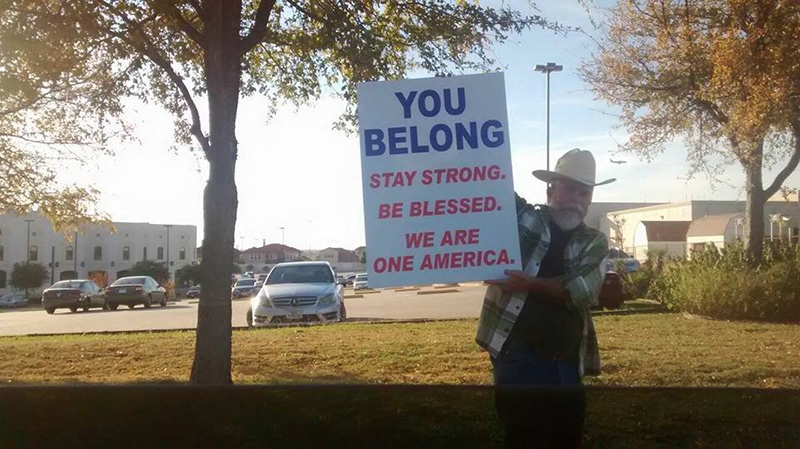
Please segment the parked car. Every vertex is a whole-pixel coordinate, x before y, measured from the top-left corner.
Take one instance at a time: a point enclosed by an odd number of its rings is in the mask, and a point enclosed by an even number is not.
[[[289,262],[276,265],[269,274],[264,286],[252,300],[247,317],[248,324],[255,326],[263,326],[275,323],[298,322],[333,322],[346,320],[346,310],[343,297],[343,286],[336,283],[334,272],[328,262]]]
[[[268,274],[259,274],[256,279],[257,281],[261,281],[263,283],[267,278]]]
[[[370,287],[368,287],[368,273],[361,273],[356,275],[353,282],[353,286],[354,290],[366,289]]]
[[[636,272],[640,267],[640,262],[620,249],[611,247],[606,260],[606,271],[611,272],[615,272],[618,270],[622,270],[626,272]]]
[[[79,279],[77,280],[66,280],[57,282],[42,292],[42,303],[44,310],[49,314],[53,314],[57,308],[67,308],[74,313],[81,307],[85,312],[94,307],[106,308],[106,301],[101,289],[96,283],[90,280]]]
[[[258,281],[254,284],[252,292],[255,293],[256,293],[263,287],[264,281]]]
[[[345,285],[348,286],[352,286],[356,276],[358,275],[356,273],[352,273],[345,276]]]
[[[116,310],[119,305],[126,305],[132,310],[136,305],[141,304],[146,308],[150,308],[153,304],[158,303],[163,307],[167,305],[167,294],[165,289],[159,285],[157,281],[149,276],[134,276],[119,278],[105,290],[106,303],[110,310]]]
[[[254,287],[257,281],[251,278],[242,278],[237,280],[233,287],[231,291],[231,296],[235,299],[249,296],[253,293]]]
[[[27,300],[21,295],[12,293],[8,293],[0,297],[0,308],[12,308],[23,307],[27,305]]]
[[[199,298],[201,291],[201,287],[200,285],[197,285],[190,287],[186,294],[187,298]]]

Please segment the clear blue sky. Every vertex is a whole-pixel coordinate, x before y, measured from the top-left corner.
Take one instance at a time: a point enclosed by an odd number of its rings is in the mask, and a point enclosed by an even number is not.
[[[330,126],[343,111],[343,103],[329,96],[303,108],[281,107],[275,117],[267,123],[265,99],[253,97],[241,101],[238,122],[239,156],[237,170],[239,209],[236,237],[237,248],[261,245],[261,241],[282,242],[281,226],[285,228],[285,243],[301,249],[337,246],[351,249],[364,244],[358,136],[335,131]],[[494,50],[505,69],[515,189],[530,201],[544,202],[544,184],[530,176],[530,171],[545,167],[545,76],[532,70],[534,65],[552,61],[563,65],[565,71],[551,75],[551,166],[562,153],[576,146],[594,152],[598,165],[598,178],[617,177],[616,183],[596,189],[594,201],[681,201],[687,199],[743,199],[741,169],[734,165],[726,172],[724,182],[713,186],[705,179],[686,180],[686,152],[680,141],[674,142],[666,153],[649,164],[627,154],[615,154],[618,142],[625,142],[625,130],[615,130],[614,109],[595,100],[575,73],[581,62],[590,56],[593,46],[590,38],[577,32],[566,37],[535,29]],[[187,224],[198,225],[198,243],[202,238],[202,194],[207,175],[206,162],[187,149],[171,152],[172,135],[171,116],[153,107],[132,102],[129,117],[135,125],[138,142],[122,142],[116,149],[116,158],[101,158],[67,178],[93,184],[102,191],[101,207],[116,221]],[[539,5],[542,14],[552,20],[583,27],[592,32],[586,11],[575,1],[545,1]],[[794,173],[786,183],[794,188],[800,185],[800,175]],[[610,157],[629,161],[621,166],[609,163]],[[525,11],[526,1],[509,2]],[[774,172],[766,172],[765,183],[773,180]]]

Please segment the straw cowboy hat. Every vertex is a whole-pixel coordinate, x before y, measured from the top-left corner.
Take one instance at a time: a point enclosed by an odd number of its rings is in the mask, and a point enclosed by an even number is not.
[[[559,179],[568,179],[593,187],[608,184],[615,181],[617,178],[612,178],[599,182],[595,182],[596,168],[594,157],[590,151],[585,151],[575,148],[564,154],[556,163],[554,171],[540,170],[533,171],[532,174],[537,178],[548,183],[552,182]]]

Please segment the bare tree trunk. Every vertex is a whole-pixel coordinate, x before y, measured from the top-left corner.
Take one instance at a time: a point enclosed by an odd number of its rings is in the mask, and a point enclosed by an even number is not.
[[[766,197],[763,189],[762,172],[762,160],[760,155],[750,165],[745,167],[746,175],[746,192],[747,196],[744,232],[745,237],[746,249],[753,263],[756,264],[761,261],[763,251],[764,229],[764,218]]]
[[[210,149],[207,154],[210,170],[209,179],[204,192],[204,220],[203,257],[201,267],[203,286],[199,302],[195,354],[191,377],[191,384],[231,384],[231,307],[230,278],[232,270],[235,226],[237,217],[238,195],[235,180],[235,166],[237,154],[237,144],[235,132],[241,70],[238,46],[241,2],[210,0],[203,2],[208,46],[205,62],[205,75],[207,80],[209,109]]]

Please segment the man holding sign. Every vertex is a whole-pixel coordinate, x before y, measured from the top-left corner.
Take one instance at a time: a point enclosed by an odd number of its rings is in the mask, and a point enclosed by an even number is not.
[[[483,280],[501,277],[506,270],[519,270],[521,266],[517,232],[504,80],[502,72],[486,74],[362,83],[358,87],[358,106],[367,254],[370,287],[382,287]]]
[[[615,181],[595,182],[595,162],[591,152],[574,149],[559,158],[554,171],[536,170],[533,175],[548,183],[547,205],[531,205],[517,196],[516,208],[523,270],[506,270],[507,279],[489,281],[475,341],[490,353],[497,388],[496,403],[498,412],[506,427],[507,444],[514,447],[541,446],[580,446],[585,400],[582,392],[526,395],[519,391],[508,391],[501,387],[518,386],[548,387],[553,386],[580,387],[582,374],[599,374],[599,354],[589,307],[595,305],[604,279],[603,260],[607,254],[608,243],[604,235],[582,223],[592,199],[593,187]]]

